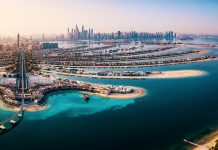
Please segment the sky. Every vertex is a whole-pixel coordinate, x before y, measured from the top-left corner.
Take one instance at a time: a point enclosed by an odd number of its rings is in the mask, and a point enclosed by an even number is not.
[[[76,23],[81,28],[82,25],[93,28],[95,32],[117,32],[118,30],[125,31],[129,31],[133,30],[141,32],[141,31],[150,32],[164,32],[170,30],[180,33],[212,34],[218,34],[218,0],[0,0],[0,35],[5,36],[9,36],[16,35],[18,32],[23,35],[42,34],[57,34],[66,33],[68,28],[75,28]]]

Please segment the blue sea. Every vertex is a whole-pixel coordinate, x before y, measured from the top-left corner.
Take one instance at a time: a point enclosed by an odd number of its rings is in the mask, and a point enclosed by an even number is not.
[[[199,77],[172,79],[157,79],[137,80],[115,79],[97,79],[63,76],[58,76],[60,77],[102,84],[123,85],[142,87],[148,92],[146,96],[136,99],[119,100],[104,98],[96,96],[91,96],[88,104],[84,101],[80,92],[62,92],[51,95],[48,99],[49,108],[39,112],[25,112],[25,116],[22,122],[16,127],[10,131],[0,136],[0,150],[51,150],[69,149],[82,150],[103,150],[107,149],[116,150],[123,150],[127,149],[134,150],[184,150],[192,147],[188,144],[183,142],[183,138],[194,140],[218,128],[218,61],[205,62],[188,64],[157,67],[128,69],[131,70],[156,70],[161,71],[189,69],[207,71],[206,75]],[[203,47],[185,47],[185,49],[204,49],[209,50],[208,55],[214,55],[218,56],[218,48]],[[0,120],[9,117],[13,112],[4,110],[0,110]],[[218,43],[218,39],[199,39],[195,42],[206,43]]]

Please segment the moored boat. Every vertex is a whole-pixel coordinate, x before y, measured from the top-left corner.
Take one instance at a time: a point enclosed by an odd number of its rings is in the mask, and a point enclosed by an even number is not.
[[[6,128],[4,125],[0,125],[0,128],[1,130],[5,130]]]
[[[10,124],[16,124],[16,121],[12,119],[11,121],[10,119]]]
[[[87,101],[89,100],[89,96],[87,94],[83,94],[83,98],[86,102]]]

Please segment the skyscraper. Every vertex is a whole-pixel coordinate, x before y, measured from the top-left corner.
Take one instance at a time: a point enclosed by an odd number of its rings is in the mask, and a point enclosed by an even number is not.
[[[74,39],[77,40],[79,39],[79,30],[77,25],[76,25],[74,33]]]
[[[88,36],[89,41],[91,38],[91,31],[89,27]]]
[[[118,39],[121,39],[122,37],[121,33],[122,35],[121,31],[118,31],[117,36]]]
[[[94,37],[94,33],[92,32],[94,32],[92,28],[91,31],[90,38],[92,39]]]
[[[72,40],[74,39],[74,29],[73,28],[71,29],[70,40]]]
[[[20,36],[18,32],[17,39],[17,47],[19,47],[20,43]]]
[[[85,25],[82,25],[82,30],[81,37],[82,41],[85,37],[84,26]]]
[[[69,28],[68,26],[67,33],[67,40],[70,40],[70,33]]]

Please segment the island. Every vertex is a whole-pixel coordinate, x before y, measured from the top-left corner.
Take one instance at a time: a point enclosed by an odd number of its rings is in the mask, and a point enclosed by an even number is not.
[[[55,67],[49,66],[45,66],[43,70],[44,73],[49,73],[68,76],[73,76],[89,78],[93,78],[112,79],[155,79],[162,78],[160,79],[169,78],[180,78],[195,77],[204,75],[208,74],[204,71],[196,70],[184,70],[164,71],[122,71],[124,72],[118,71],[95,71],[72,69],[66,69],[62,68],[61,70]]]

